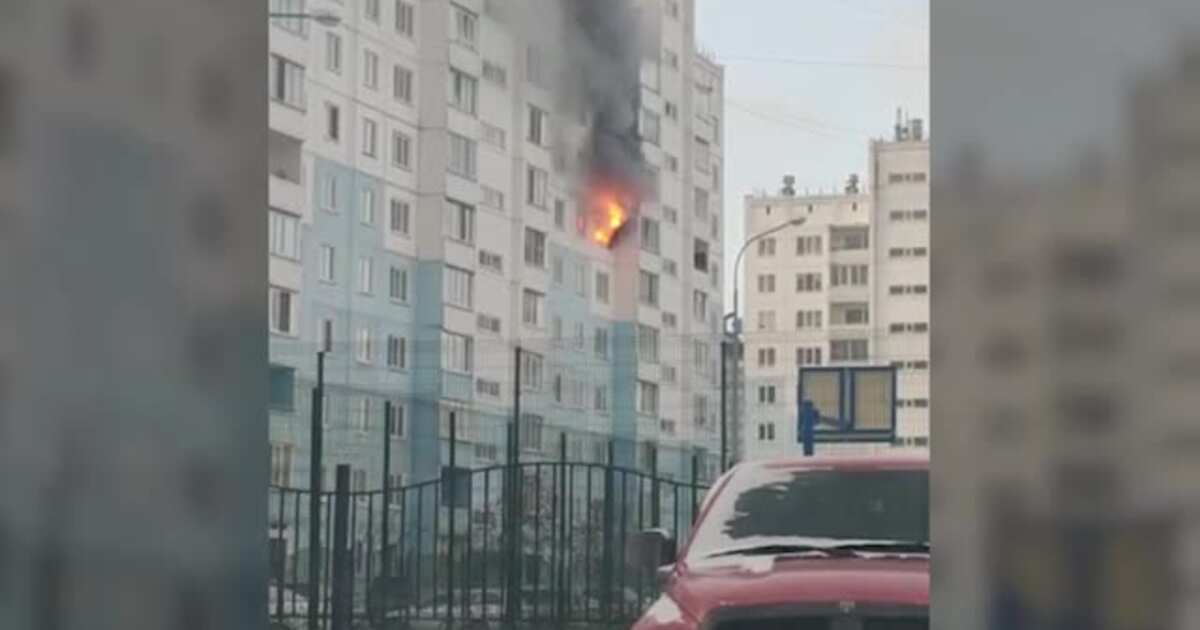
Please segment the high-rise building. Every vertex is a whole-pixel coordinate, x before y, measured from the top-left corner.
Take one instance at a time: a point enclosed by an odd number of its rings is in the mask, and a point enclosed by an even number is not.
[[[869,151],[870,179],[865,188],[853,174],[840,193],[797,195],[789,177],[779,194],[745,197],[745,233],[750,237],[802,218],[803,224],[786,227],[754,241],[746,253],[743,281],[745,299],[744,350],[745,369],[744,408],[739,415],[745,459],[798,452],[796,391],[799,368],[807,366],[850,365],[894,365],[897,370],[897,446],[928,447],[929,371],[929,144],[919,118],[897,124],[892,140],[872,140]]]
[[[645,180],[640,203],[625,203],[630,185],[598,187],[585,153],[596,150],[598,118],[620,119],[586,98],[596,86],[585,76],[582,102],[566,97],[560,84],[580,80],[568,46],[579,39],[535,31],[519,6],[480,1],[353,0],[273,0],[273,11],[328,11],[342,18],[338,26],[288,19],[273,20],[270,38],[270,277],[272,388],[272,484],[307,485],[311,388],[316,384],[317,351],[325,351],[325,468],[328,488],[335,462],[352,464],[354,487],[367,490],[381,486],[383,435],[392,440],[394,481],[433,479],[447,459],[450,418],[456,423],[459,465],[480,465],[504,460],[518,376],[521,384],[519,445],[523,458],[558,457],[563,433],[570,460],[605,459],[611,441],[617,462],[685,477],[696,454],[703,476],[711,474],[718,441],[716,364],[721,308],[722,67],[696,50],[692,1],[613,3],[642,27],[642,49],[598,51],[633,58],[640,67],[629,94],[630,130]],[[577,3],[565,1],[551,4],[568,11]]]

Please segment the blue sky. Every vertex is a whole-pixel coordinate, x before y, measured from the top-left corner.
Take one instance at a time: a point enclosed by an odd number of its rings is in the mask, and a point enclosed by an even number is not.
[[[727,273],[732,273],[733,256],[743,239],[742,210],[744,194],[779,188],[783,174],[795,174],[799,190],[840,187],[850,172],[858,172],[864,179],[868,139],[889,134],[899,106],[915,117],[929,118],[929,13],[927,0],[696,0],[698,43],[726,66],[725,192]],[[732,282],[726,282],[727,304]],[[936,120],[926,124],[935,131]]]

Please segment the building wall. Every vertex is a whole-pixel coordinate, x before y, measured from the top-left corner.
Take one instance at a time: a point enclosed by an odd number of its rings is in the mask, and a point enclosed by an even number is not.
[[[740,290],[745,299],[743,334],[745,343],[745,403],[740,424],[748,459],[795,453],[800,449],[797,420],[797,388],[799,368],[806,366],[896,364],[898,371],[897,446],[928,447],[929,364],[929,141],[913,139],[907,126],[892,141],[873,140],[869,146],[870,179],[836,194],[803,194],[755,195],[746,197],[746,234],[754,235],[801,218],[804,224],[784,228],[751,244],[746,252]],[[846,231],[862,235],[866,242],[849,249],[835,248],[834,239]],[[821,445],[819,451],[875,452],[878,445]],[[866,353],[835,358],[842,345],[855,340],[866,344]],[[849,269],[840,272],[835,284],[834,268]]]
[[[503,458],[512,414],[516,347],[542,358],[542,379],[523,379],[521,411],[542,418],[542,444],[524,444],[523,457],[557,457],[560,433],[566,432],[572,458],[600,458],[614,436],[621,464],[648,465],[647,444],[659,448],[659,470],[689,476],[692,453],[716,453],[716,336],[721,307],[720,164],[722,67],[695,53],[693,3],[679,1],[677,15],[658,3],[645,3],[642,19],[660,35],[648,41],[675,54],[648,54],[643,62],[641,107],[661,120],[658,141],[642,140],[647,164],[659,172],[657,198],[645,200],[612,249],[593,243],[576,222],[588,212],[576,165],[555,155],[573,155],[586,131],[579,117],[560,112],[555,94],[527,78],[527,40],[501,6],[476,0],[411,2],[415,24],[411,38],[396,30],[396,2],[382,2],[378,24],[367,17],[365,4],[310,0],[304,9],[334,11],[344,22],[331,29],[312,22],[298,35],[277,22],[271,29],[271,51],[305,67],[305,104],[299,108],[271,100],[271,206],[299,218],[299,259],[271,257],[271,282],[295,293],[296,326],[289,334],[272,334],[273,391],[291,388],[292,396],[272,410],[271,436],[280,482],[294,486],[307,485],[310,388],[316,381],[316,356],[323,319],[334,318],[334,342],[324,370],[329,393],[325,446],[328,484],[335,460],[366,472],[366,489],[382,485],[383,400],[404,406],[404,436],[393,441],[394,473],[415,481],[436,476],[448,452],[446,420],[454,410],[461,446],[457,460],[471,466]],[[443,366],[447,333],[469,337],[473,347],[470,369],[456,372]],[[452,68],[476,78],[476,111],[462,111],[450,103]],[[475,143],[475,174],[467,177],[450,171],[452,133]],[[448,235],[450,199],[474,210],[473,237],[463,240]],[[471,273],[472,299],[467,308],[445,303],[453,268]],[[530,103],[549,113],[552,140],[541,147],[527,140]],[[527,204],[526,170],[530,165],[550,173],[545,207]],[[659,330],[659,361],[639,361],[638,324]],[[525,261],[526,228],[546,234],[545,263],[540,268]],[[638,298],[640,269],[659,275],[659,304],[642,304]],[[385,367],[388,334],[404,337],[407,353],[404,369]],[[399,63],[413,72],[411,101],[394,98],[393,67]],[[659,388],[657,413],[637,413],[638,380]],[[545,296],[538,324],[524,323],[522,303],[526,289]],[[390,230],[389,209],[393,199],[410,205],[407,234]],[[476,16],[476,42],[460,41],[454,30],[459,9]],[[391,266],[407,272],[407,300],[392,300],[387,293]],[[410,137],[411,164],[402,167],[393,163],[392,132]],[[322,244],[336,248],[335,282],[321,279]],[[644,244],[640,216],[659,221],[659,248]],[[372,332],[371,362],[358,361],[355,344],[364,327]],[[361,258],[373,260],[372,294],[358,291]],[[335,73],[328,65],[330,33],[341,37],[341,69]],[[364,152],[365,119],[373,122],[378,134],[374,158]],[[697,340],[709,347],[706,373],[694,376]],[[374,224],[363,223],[363,188],[374,191]],[[322,208],[330,176],[337,178],[336,213]],[[367,51],[378,55],[378,86],[367,86]],[[703,271],[693,266],[696,237],[709,244]],[[329,105],[339,109],[340,132],[335,140],[328,131]],[[708,398],[705,422],[697,424],[696,395]],[[364,397],[372,399],[365,431],[357,415]],[[608,299],[598,297],[598,274],[608,277]],[[696,209],[697,187],[707,193],[708,206]],[[696,291],[705,295],[702,314],[692,307]],[[607,337],[604,353],[596,351],[597,330]],[[498,268],[481,264],[481,255],[501,261]]]

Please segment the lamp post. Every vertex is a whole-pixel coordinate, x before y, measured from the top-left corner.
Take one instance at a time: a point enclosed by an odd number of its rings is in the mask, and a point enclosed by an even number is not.
[[[732,311],[723,317],[722,328],[725,337],[721,343],[721,426],[720,447],[721,471],[727,470],[728,464],[728,423],[727,398],[728,382],[726,373],[730,349],[734,350],[734,359],[740,359],[740,339],[742,328],[740,317],[739,292],[739,268],[743,255],[751,244],[765,237],[791,227],[799,227],[805,223],[804,217],[797,217],[751,236],[745,240],[736,257],[733,273],[733,300]],[[735,371],[733,385],[735,409],[739,408],[740,394],[740,383]]]

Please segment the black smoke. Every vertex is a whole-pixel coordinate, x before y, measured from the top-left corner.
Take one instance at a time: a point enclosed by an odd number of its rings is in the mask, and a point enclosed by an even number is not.
[[[641,192],[646,169],[638,131],[638,113],[640,109],[640,75],[642,48],[639,13],[630,0],[560,0],[563,4],[565,65],[561,76],[567,99],[576,102],[590,117],[589,138],[583,154],[585,172],[589,178],[617,186],[632,193]]]

